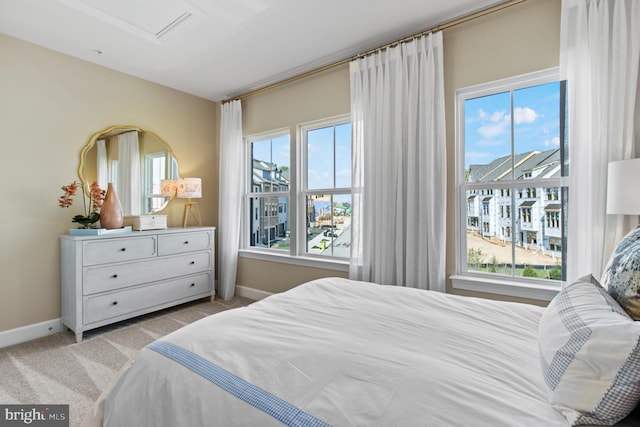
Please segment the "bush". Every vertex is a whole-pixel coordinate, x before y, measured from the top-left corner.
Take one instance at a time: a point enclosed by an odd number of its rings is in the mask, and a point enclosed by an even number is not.
[[[538,276],[537,272],[536,271],[531,265],[527,265],[524,269],[522,273],[522,276],[525,277],[532,277],[537,278]]]
[[[561,266],[557,263],[553,269],[549,271],[549,278],[553,280],[562,280],[562,273]]]
[[[491,260],[491,261],[489,265],[489,272],[493,273],[497,273],[498,271],[498,262],[496,256],[494,255]]]

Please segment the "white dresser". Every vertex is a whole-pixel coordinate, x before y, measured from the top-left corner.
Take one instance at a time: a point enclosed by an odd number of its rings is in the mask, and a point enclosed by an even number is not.
[[[62,323],[76,333],[76,341],[80,343],[84,331],[189,301],[209,296],[214,298],[214,247],[215,227],[190,227],[148,231],[134,231],[130,233],[93,236],[61,235]]]

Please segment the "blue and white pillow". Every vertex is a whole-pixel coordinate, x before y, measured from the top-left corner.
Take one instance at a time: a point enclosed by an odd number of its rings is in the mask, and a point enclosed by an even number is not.
[[[604,271],[601,278],[602,285],[609,293],[634,320],[640,320],[640,227],[637,227],[624,237],[612,254]]]
[[[635,322],[590,274],[563,288],[551,302],[541,317],[539,328],[539,348],[542,371],[546,386],[548,398],[553,407],[563,414],[571,425],[612,425],[624,418],[633,410],[640,400],[640,322]]]

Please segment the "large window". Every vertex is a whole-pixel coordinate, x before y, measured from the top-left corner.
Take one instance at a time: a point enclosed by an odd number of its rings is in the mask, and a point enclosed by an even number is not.
[[[290,143],[290,130],[286,129],[276,132],[245,138],[248,144],[249,182],[245,205],[246,230],[244,247],[256,249],[265,253],[288,255],[294,258],[307,257],[319,260],[336,259],[346,260],[350,254],[351,187],[351,123],[348,115],[298,125],[296,145]]]
[[[510,284],[529,283],[533,280],[551,284],[564,279],[566,254],[566,229],[568,186],[568,144],[565,135],[565,84],[558,80],[557,69],[540,72],[457,91],[457,180],[458,195],[457,212],[459,220],[457,231],[460,250],[457,259],[457,274],[496,278],[508,276]]]
[[[304,201],[304,253],[345,258],[350,257],[351,193],[351,122],[345,117],[306,124],[300,127],[300,133],[303,157],[302,168],[303,172],[302,197]]]
[[[246,206],[246,216],[248,216],[248,247],[272,248],[279,250],[287,250],[290,246],[290,223],[289,219],[290,189],[290,175],[291,171],[289,134],[280,132],[273,135],[263,136],[255,140],[249,140],[249,152],[248,183],[249,187]]]

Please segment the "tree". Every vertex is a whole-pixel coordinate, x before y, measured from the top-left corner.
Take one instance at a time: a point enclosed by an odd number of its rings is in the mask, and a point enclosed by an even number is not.
[[[483,261],[483,254],[481,249],[477,249],[472,248],[468,249],[468,255],[467,264],[470,265],[475,265],[477,271],[480,269],[480,266]]]

